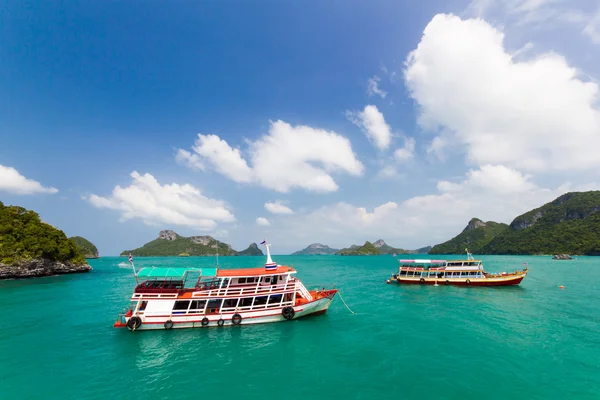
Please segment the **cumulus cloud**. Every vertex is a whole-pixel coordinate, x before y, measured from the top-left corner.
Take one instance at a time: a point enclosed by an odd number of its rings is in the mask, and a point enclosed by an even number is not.
[[[363,111],[347,112],[347,116],[350,121],[362,129],[365,134],[373,143],[378,149],[383,150],[387,149],[390,145],[392,137],[390,126],[387,124],[383,115],[375,105],[366,105]]]
[[[256,219],[256,224],[260,226],[269,226],[271,225],[267,218],[261,217],[260,217]]]
[[[135,171],[131,173],[133,181],[128,187],[115,186],[111,195],[104,197],[93,194],[85,198],[95,207],[115,210],[121,213],[121,221],[133,219],[140,219],[150,225],[160,224],[190,226],[203,230],[211,230],[215,228],[218,222],[235,222],[235,217],[222,201],[209,198],[202,195],[200,190],[189,184],[180,185],[176,183],[162,185],[150,174],[141,175]]]
[[[368,79],[367,86],[367,93],[369,96],[378,95],[382,98],[386,97],[387,93],[379,88],[379,83],[381,79],[376,75],[371,78]]]
[[[405,142],[403,147],[397,149],[394,153],[394,157],[397,162],[405,162],[413,158],[414,156],[415,144],[415,140],[412,138],[405,138]]]
[[[192,169],[200,170],[204,170],[204,166],[201,161],[199,156],[183,149],[179,149],[176,153],[176,162],[183,165],[187,166]]]
[[[531,177],[511,168],[500,165],[485,165],[480,168],[469,170],[461,182],[439,181],[434,194],[413,197],[401,202],[388,202],[370,209],[343,202],[322,207],[307,214],[282,217],[281,225],[286,227],[286,235],[282,233],[279,237],[290,242],[285,244],[292,246],[294,241],[309,240],[322,242],[334,247],[347,246],[353,243],[382,238],[393,245],[408,248],[415,248],[427,245],[433,245],[449,239],[459,233],[472,217],[501,222],[510,223],[514,217],[552,200],[567,191],[598,188],[598,184],[588,185],[584,188],[574,187],[568,184],[551,189],[540,187],[533,182]],[[319,226],[319,230],[315,232],[314,226]]]
[[[441,144],[451,143],[455,146],[462,146],[470,162],[476,165],[497,164],[532,172],[539,172],[556,170],[571,171],[597,168],[600,164],[597,150],[600,145],[600,113],[598,109],[598,84],[578,78],[577,70],[558,54],[548,53],[528,61],[516,62],[503,46],[504,34],[481,19],[463,20],[456,16],[439,14],[435,16],[427,26],[418,47],[408,55],[404,72],[405,82],[413,99],[417,102],[420,110],[419,123],[423,128],[437,134],[431,147],[437,152],[442,150]]]
[[[53,194],[58,192],[58,189],[51,187],[45,187],[35,180],[29,179],[20,174],[17,170],[11,167],[0,165],[0,191],[4,191],[12,194],[23,195],[43,193],[48,193]]]
[[[600,44],[600,8],[587,23],[584,28],[583,33],[589,37],[592,42],[596,44]]]
[[[284,204],[281,200],[277,200],[274,202],[268,202],[264,204],[264,208],[268,211],[273,214],[292,214],[294,213],[292,209]]]
[[[241,151],[233,148],[224,140],[215,135],[207,135],[199,134],[193,149],[200,158],[218,172],[234,181],[244,183],[255,183],[280,192],[288,192],[294,187],[316,192],[334,192],[339,188],[332,175],[341,171],[356,176],[363,174],[363,166],[354,153],[348,139],[334,132],[301,125],[293,126],[281,120],[270,123],[269,133],[254,141],[249,141],[248,158],[249,162],[243,157]]]

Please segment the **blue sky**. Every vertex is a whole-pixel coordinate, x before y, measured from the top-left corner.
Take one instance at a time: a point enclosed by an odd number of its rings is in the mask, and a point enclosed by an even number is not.
[[[445,2],[339,1],[317,2],[177,2],[177,6],[156,2],[5,3],[1,14],[0,69],[0,201],[37,210],[43,219],[72,235],[86,236],[107,256],[152,240],[161,229],[172,229],[183,235],[210,234],[241,249],[266,237],[276,252],[287,253],[317,241],[336,247],[382,238],[394,246],[412,248],[435,244],[457,234],[472,217],[509,222],[513,217],[570,190],[596,189],[598,160],[593,149],[600,139],[598,91],[600,30],[600,8],[596,2],[565,2],[545,0],[508,0],[500,3],[482,0]]]

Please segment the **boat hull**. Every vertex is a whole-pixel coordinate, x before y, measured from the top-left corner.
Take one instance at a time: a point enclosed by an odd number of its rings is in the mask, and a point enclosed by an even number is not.
[[[521,275],[507,276],[488,278],[474,278],[470,279],[458,278],[438,279],[434,278],[398,278],[389,281],[400,283],[398,284],[415,284],[436,285],[434,284],[443,285],[466,286],[506,286],[519,285],[526,275]]]
[[[195,328],[221,327],[228,326],[235,326],[232,321],[232,317],[236,312],[229,312],[220,314],[205,314],[178,316],[177,315],[151,316],[140,316],[142,319],[142,324],[136,330],[165,330],[165,324],[168,320],[172,320],[172,329]],[[242,318],[239,325],[246,325],[287,321],[282,314],[283,307],[276,308],[238,312]],[[329,290],[326,296],[307,303],[294,306],[295,315],[293,319],[314,315],[325,314],[338,290]],[[126,328],[128,317],[123,321],[119,321],[113,325],[117,328]],[[202,325],[203,318],[208,318],[209,323],[206,325]],[[222,325],[219,325],[219,320],[223,320]]]

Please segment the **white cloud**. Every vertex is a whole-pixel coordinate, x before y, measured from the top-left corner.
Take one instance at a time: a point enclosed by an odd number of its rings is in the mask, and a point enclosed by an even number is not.
[[[405,138],[405,142],[404,147],[396,149],[394,153],[394,157],[397,162],[406,162],[414,157],[415,143],[414,138]]]
[[[176,156],[176,162],[189,167],[189,168],[199,170],[204,170],[204,166],[200,159],[200,158],[197,154],[193,154],[190,152],[183,149],[178,149]]]
[[[463,147],[469,161],[475,165],[500,164],[532,172],[558,170],[566,171],[594,169],[600,166],[597,150],[600,145],[600,113],[598,109],[598,84],[578,79],[577,70],[567,64],[564,58],[556,54],[545,54],[526,62],[516,62],[503,47],[504,34],[482,20],[464,20],[452,15],[436,15],[425,29],[421,42],[406,60],[405,81],[411,95],[420,107],[419,123],[424,129],[439,133],[429,150],[438,151],[447,143]]]
[[[261,217],[260,217],[256,219],[256,224],[260,226],[269,226],[271,225],[267,218]]]
[[[359,111],[353,112],[347,111],[347,116],[352,123],[358,126],[363,130],[365,134],[374,144],[378,149],[383,150],[387,149],[390,146],[392,135],[390,127],[385,121],[383,114],[378,109],[375,105],[366,105],[363,111]]]
[[[541,188],[533,182],[531,177],[511,168],[500,165],[485,165],[480,168],[468,171],[464,179],[458,182],[439,181],[437,193],[413,197],[401,202],[387,202],[370,210],[344,202],[326,206],[304,215],[282,217],[280,226],[285,226],[285,233],[278,236],[288,247],[299,241],[316,241],[334,247],[341,247],[383,238],[391,245],[407,248],[413,248],[440,243],[457,235],[473,217],[500,222],[510,223],[515,217],[554,199],[567,191],[599,188],[597,184],[588,185],[583,188],[574,188],[569,183],[553,189]]]
[[[53,194],[58,192],[58,189],[51,187],[45,187],[35,180],[29,179],[20,174],[17,170],[11,167],[0,165],[0,191],[4,191],[12,194],[23,195],[42,193],[48,193]]]
[[[221,140],[217,135],[203,135],[199,134],[196,142],[193,148],[195,152],[206,160],[219,172],[229,178],[237,182],[250,182],[253,178],[253,174],[251,168],[247,165],[246,161],[242,158],[240,150],[231,148],[225,140]]]
[[[387,93],[379,88],[380,77],[379,77],[375,75],[371,78],[368,79],[367,86],[367,93],[369,96],[378,95],[382,98],[386,97]],[[387,69],[386,71],[383,72],[387,72]]]
[[[264,204],[264,208],[268,211],[273,214],[292,214],[294,213],[292,209],[285,205],[283,203],[281,200],[277,200],[274,202],[268,202]]]
[[[123,188],[117,185],[114,189],[111,196],[104,197],[93,194],[86,198],[94,207],[116,210],[121,213],[121,221],[133,219],[140,219],[150,225],[161,224],[191,226],[203,230],[211,230],[215,228],[218,222],[235,222],[235,216],[228,210],[223,201],[208,198],[202,195],[200,190],[189,184],[180,185],[175,183],[162,185],[151,175],[147,173],[142,175],[135,171],[130,174],[134,181],[128,186]]]
[[[363,174],[363,166],[354,153],[348,139],[334,132],[301,125],[293,126],[281,120],[270,123],[269,133],[254,141],[249,141],[249,163],[244,159],[240,150],[231,148],[228,143],[215,135],[205,135],[199,134],[193,149],[202,159],[223,175],[236,182],[248,183],[252,182],[280,192],[287,192],[293,188],[302,188],[306,190],[318,192],[331,192],[339,189],[332,175],[337,172],[344,172],[357,176]]]
[[[600,8],[587,23],[584,28],[583,33],[589,37],[592,42],[596,44],[600,44]]]

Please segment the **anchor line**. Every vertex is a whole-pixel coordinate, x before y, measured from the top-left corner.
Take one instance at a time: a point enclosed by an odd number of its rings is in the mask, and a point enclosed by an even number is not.
[[[354,314],[356,313],[352,311],[347,304],[343,298],[341,294],[342,293],[338,291],[338,294],[343,303],[348,310],[349,311],[353,314]]]

